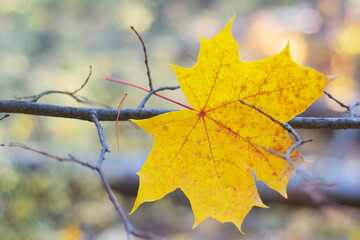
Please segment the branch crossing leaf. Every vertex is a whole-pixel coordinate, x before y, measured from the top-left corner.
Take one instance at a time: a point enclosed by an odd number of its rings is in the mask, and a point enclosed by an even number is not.
[[[291,59],[289,45],[277,55],[258,61],[242,62],[238,55],[238,43],[232,38],[231,27],[234,16],[221,32],[209,41],[201,37],[201,46],[198,60],[194,67],[188,69],[172,65],[182,90],[193,110],[184,110],[168,113],[144,120],[131,120],[156,138],[154,146],[142,168],[138,173],[140,180],[139,190],[132,213],[143,203],[157,200],[180,187],[189,200],[195,217],[194,228],[206,218],[211,217],[221,222],[233,222],[240,230],[243,220],[253,206],[266,207],[261,200],[255,184],[255,178],[262,181],[285,197],[287,183],[294,169],[287,161],[271,153],[269,149],[283,155],[293,143],[286,130],[263,114],[244,104],[244,102],[257,108],[268,114],[281,123],[285,123],[303,111],[318,98],[322,95],[323,89],[328,80],[325,76],[309,68],[301,67]],[[292,160],[299,165],[304,161],[296,149],[291,156]]]

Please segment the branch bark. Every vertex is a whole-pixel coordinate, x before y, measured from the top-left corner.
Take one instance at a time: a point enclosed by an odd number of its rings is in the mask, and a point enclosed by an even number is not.
[[[16,113],[33,115],[57,117],[67,118],[91,121],[91,113],[95,112],[99,121],[116,121],[118,110],[116,109],[92,108],[73,107],[36,103],[26,101],[2,100],[0,103],[0,112],[5,113]],[[339,118],[301,117],[296,117],[288,122],[293,128],[318,129],[360,129],[360,118],[347,117]],[[157,109],[143,109],[138,108],[134,109],[122,109],[119,118],[120,121],[125,121],[131,119],[144,119],[175,110]]]

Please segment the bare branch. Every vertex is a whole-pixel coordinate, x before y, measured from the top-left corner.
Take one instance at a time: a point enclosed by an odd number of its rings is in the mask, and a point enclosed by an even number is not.
[[[0,112],[9,113],[20,113],[32,115],[47,116],[67,118],[78,119],[82,120],[91,121],[91,113],[95,112],[99,121],[115,121],[118,113],[118,109],[87,108],[80,108],[64,106],[45,104],[35,103],[24,101],[4,100],[6,101],[0,101]],[[119,121],[125,121],[131,119],[142,119],[149,118],[172,110],[152,109],[123,109],[119,117]]]
[[[122,219],[127,233],[127,240],[131,240],[131,236],[134,229],[135,229],[132,225],[128,219],[126,214],[120,205],[115,195],[112,190],[110,185],[104,174],[102,169],[102,165],[104,158],[105,153],[110,151],[105,140],[102,127],[97,117],[95,112],[91,113],[91,119],[94,123],[96,126],[102,147],[98,161],[96,169],[98,172],[105,188],[108,194],[109,198],[113,204],[116,210]]]
[[[52,90],[48,90],[40,93],[36,95],[20,97],[15,97],[15,99],[19,100],[26,99],[30,99],[27,101],[36,103],[41,97],[52,94],[58,94],[67,95],[71,97],[76,101],[80,103],[87,104],[94,104],[103,107],[108,108],[112,108],[109,106],[107,106],[100,103],[95,102],[91,100],[86,97],[78,95],[74,95],[77,93],[82,89],[83,89],[88,82],[91,76],[92,72],[92,66],[89,66],[90,70],[88,75],[85,81],[81,86],[81,87],[74,91],[68,91]]]
[[[327,96],[338,104],[342,107],[346,109],[349,114],[350,117],[352,118],[356,117],[355,115],[354,108],[360,105],[360,102],[358,101],[355,102],[351,105],[350,106],[346,105],[339,100],[334,97],[329,93],[325,91],[323,91]]]
[[[64,158],[58,157],[49,153],[32,148],[20,143],[9,143],[8,145],[4,144],[0,144],[3,147],[7,146],[12,147],[17,147],[25,149],[42,155],[56,160],[62,162],[72,162],[76,163],[93,170],[97,171],[108,195],[110,200],[114,206],[117,212],[121,218],[124,224],[126,231],[128,240],[131,240],[131,235],[135,236],[140,237],[147,239],[165,239],[150,232],[146,232],[136,229],[130,222],[126,214],[120,205],[106,177],[105,176],[102,168],[105,154],[110,151],[104,137],[103,129],[98,119],[96,111],[90,111],[90,119],[95,125],[97,129],[100,142],[102,146],[99,158],[96,166],[92,165],[92,164],[81,161],[70,155],[69,154],[70,158]],[[36,104],[35,102],[31,104]]]
[[[340,129],[360,129],[360,118],[355,118],[343,117],[339,118],[309,117],[295,117],[288,122],[293,128],[298,129],[333,129],[331,130]]]
[[[160,87],[154,90],[148,92],[148,93],[145,97],[141,103],[138,108],[144,108],[144,107],[146,103],[152,95],[160,91],[169,90],[175,90],[180,88],[180,86],[178,85],[176,86],[166,86]]]
[[[296,148],[305,143],[301,138],[299,134],[287,123],[284,124],[280,122],[271,116],[260,109],[256,107],[245,102],[241,99],[240,102],[245,105],[255,110],[269,118],[272,121],[276,123],[284,129],[293,135],[296,141],[293,145],[288,148],[287,152],[282,157],[281,153],[280,155],[276,154],[276,155],[281,157],[287,160],[292,166],[295,170],[298,168],[298,165],[292,160],[290,156],[292,152],[294,152]],[[304,175],[304,178],[306,181],[307,177],[306,179]]]
[[[118,113],[118,109],[85,108],[81,108],[35,103],[25,101],[3,100],[0,103],[0,113],[19,113],[33,115],[57,117],[76,119],[91,121],[91,113],[95,112],[99,121],[115,121]],[[292,128],[299,129],[299,128],[306,129],[360,129],[360,118],[351,118],[347,117],[337,118],[303,117],[295,117],[288,122]],[[175,110],[157,109],[138,109],[122,109],[119,117],[119,121],[126,121],[130,119],[144,119],[152,117]]]
[[[102,167],[103,158],[106,151],[109,151],[102,132],[102,127],[94,114],[92,117],[97,128],[102,146],[103,146],[101,151],[99,160],[97,166],[94,166],[88,163],[79,160],[70,155],[69,154],[70,158],[62,158],[43,151],[38,150],[27,146],[23,144],[19,143],[0,144],[1,147],[17,147],[22,148],[26,150],[31,151],[56,160],[60,162],[72,162],[76,163],[93,170],[97,171],[103,184],[106,191],[117,212],[121,218],[124,224],[127,234],[127,239],[131,240],[131,235],[144,238],[145,239],[154,239],[161,240],[165,238],[156,235],[150,232],[147,232],[136,229],[130,222],[126,214],[121,207],[114,194],[110,185],[103,172]]]
[[[299,167],[298,163],[296,163],[297,159],[293,160],[291,154],[300,146],[307,142],[311,141],[313,140],[305,140],[307,141],[302,140],[300,135],[293,129],[289,123],[284,124],[280,122],[271,116],[260,109],[252,105],[248,104],[242,100],[240,100],[241,103],[255,110],[269,118],[272,121],[276,123],[293,135],[296,141],[295,143],[288,148],[285,154],[278,153],[272,149],[262,146],[260,147],[272,154],[276,156],[284,159],[292,166],[296,173],[300,176],[305,180],[309,196],[315,201],[317,200],[316,196],[317,196],[314,192],[315,188],[322,186],[323,187],[333,187],[335,184],[326,184],[316,180],[315,178],[310,175],[305,171]]]
[[[137,32],[133,26],[130,26],[130,27],[135,33],[141,42],[142,46],[143,46],[143,50],[145,57],[145,65],[147,70],[147,74],[149,82],[149,87],[151,92],[153,89],[152,80],[150,75],[150,71],[148,63],[148,59],[146,47],[144,42],[142,38],[138,32]]]
[[[121,207],[116,197],[111,189],[111,187],[104,174],[101,168],[98,168],[98,172],[105,188],[108,194],[110,200],[113,204],[116,210],[122,219],[127,233],[127,239],[130,240],[131,238],[131,229],[133,228],[127,217],[125,213]],[[101,162],[103,161],[99,161],[100,164],[101,166]]]
[[[180,88],[180,86],[178,85],[174,86],[166,86],[160,87],[154,90],[155,93],[160,91],[169,90],[175,90]]]
[[[101,168],[100,168],[98,172],[111,201],[113,204],[116,210],[122,219],[126,229],[127,233],[128,240],[130,240],[132,235],[146,239],[150,239],[159,240],[166,239],[164,238],[156,235],[150,232],[147,232],[139,230],[132,226],[132,225],[128,219],[127,216],[121,207],[115,195],[112,190],[110,185],[103,172]]]
[[[245,102],[244,100],[240,99],[239,101],[243,104],[254,109],[255,110],[269,118],[270,120],[276,123],[282,127],[286,130],[293,134],[296,139],[297,140],[298,140],[298,136],[295,132],[295,134],[288,129],[286,125],[282,123],[275,119],[271,116],[260,109],[256,107]]]
[[[7,144],[1,144],[0,146],[6,147],[4,146],[12,147],[16,147],[25,149],[39,154],[56,160],[60,162],[73,162],[89,168],[93,170],[98,170],[94,166],[88,163],[80,161],[73,157],[74,156],[69,155],[69,158],[64,158],[53,155],[49,153],[32,148],[21,143],[11,143]]]
[[[354,108],[360,105],[360,102],[358,101],[356,102],[351,105],[350,104],[349,111],[349,116],[352,118],[357,117],[355,115]]]
[[[339,105],[344,108],[347,109],[348,112],[350,110],[349,106],[345,105],[345,104],[338,100],[329,93],[325,91],[322,92],[328,96],[328,97],[334,101]]]
[[[165,86],[155,89],[153,87],[152,80],[150,74],[150,70],[148,62],[148,57],[146,47],[144,42],[141,36],[135,29],[133,26],[130,26],[130,28],[134,31],[141,43],[143,47],[143,49],[145,60],[145,65],[146,67],[150,90],[141,103],[138,108],[143,108],[150,97],[154,94],[156,95],[157,92],[165,90],[174,90],[180,88],[180,86],[169,86],[171,87]]]
[[[88,76],[85,81],[80,88],[72,92],[73,96],[75,94],[85,87],[85,86],[88,82],[92,74],[92,67],[91,65],[89,66],[90,70]]]
[[[77,102],[82,103],[89,103],[90,101],[90,100],[84,97],[79,96],[79,97],[74,95],[81,90],[88,82],[91,76],[92,72],[92,66],[90,66],[90,70],[88,76],[85,81],[80,88],[72,92],[67,91],[51,90],[45,91],[36,95],[30,96],[21,97],[17,97],[15,98],[19,100],[24,99],[31,99],[28,101],[32,102],[36,102],[42,97],[46,95],[53,94],[63,94],[68,95],[75,99]]]
[[[0,121],[10,116],[10,114],[6,113],[5,112],[4,116],[0,117]]]
[[[81,96],[76,96],[71,92],[62,91],[58,90],[47,90],[36,95],[20,97],[16,97],[14,98],[19,100],[26,99],[31,99],[28,101],[33,102],[37,102],[41,97],[52,94],[60,94],[67,95],[71,97],[79,103],[90,104],[92,103],[92,101],[85,97]]]
[[[103,130],[103,129],[97,117],[96,112],[92,112],[94,113],[91,113],[91,118],[92,122],[94,122],[97,128],[98,133],[100,142],[102,146],[102,148],[100,154],[100,155],[97,166],[100,170],[101,169],[103,160],[104,160],[104,156],[106,152],[110,152],[110,150],[108,147],[104,137]]]

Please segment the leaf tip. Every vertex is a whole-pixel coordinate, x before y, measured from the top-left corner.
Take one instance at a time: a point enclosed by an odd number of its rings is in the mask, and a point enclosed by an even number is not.
[[[232,17],[229,21],[228,23],[232,24],[235,18],[236,14],[236,12],[235,12]]]
[[[233,222],[234,224],[238,229],[241,233],[241,234],[246,235],[246,234],[242,229],[241,224],[242,226],[243,219],[240,221]]]
[[[268,206],[263,203],[259,195],[258,194],[254,196],[254,206],[260,207],[263,208],[269,208]]]
[[[281,53],[290,57],[291,57],[290,52],[290,42],[288,41],[285,47],[281,52]]]
[[[194,225],[193,223],[192,229],[194,229],[198,226],[201,221],[196,221],[195,219]]]
[[[231,27],[235,18],[236,14],[235,12],[233,16],[231,19],[230,19],[226,25],[223,30],[226,30],[224,29],[231,31]]]
[[[131,211],[129,214],[130,215],[135,212],[141,203],[138,203],[138,198],[137,198]]]
[[[277,191],[286,199],[288,198],[288,196],[285,188]]]
[[[241,227],[241,225],[238,226],[236,226],[239,230],[241,233],[241,234],[246,235],[245,231],[244,233]]]
[[[137,208],[134,207],[136,206],[134,206],[130,213],[127,215],[131,215]]]
[[[256,204],[255,206],[263,208],[268,208],[270,207],[266,205],[261,201],[260,197],[259,200]]]
[[[178,71],[183,69],[185,68],[176,65],[170,64],[169,64],[172,69],[173,69],[176,74],[177,74]]]

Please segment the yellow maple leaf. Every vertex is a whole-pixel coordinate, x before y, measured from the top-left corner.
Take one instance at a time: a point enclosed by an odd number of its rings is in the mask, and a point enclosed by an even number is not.
[[[184,110],[168,113],[144,120],[131,120],[156,138],[154,146],[142,168],[138,173],[140,180],[138,195],[132,213],[141,203],[158,200],[179,187],[189,199],[195,218],[194,228],[206,218],[211,217],[221,222],[233,222],[240,230],[244,218],[253,206],[264,207],[257,190],[253,173],[270,187],[286,197],[286,185],[294,169],[286,160],[272,153],[268,149],[283,155],[293,143],[286,130],[263,114],[244,103],[254,106],[282,123],[286,122],[303,111],[321,95],[327,80],[325,76],[311,69],[300,66],[291,60],[289,46],[278,54],[263,60],[243,63],[238,56],[238,44],[232,37],[231,30],[232,18],[222,31],[210,40],[202,39],[198,60],[195,66],[189,69],[176,66],[172,66],[178,78],[181,88],[193,110]],[[291,156],[294,162],[301,164],[302,158],[298,152],[294,151]]]

